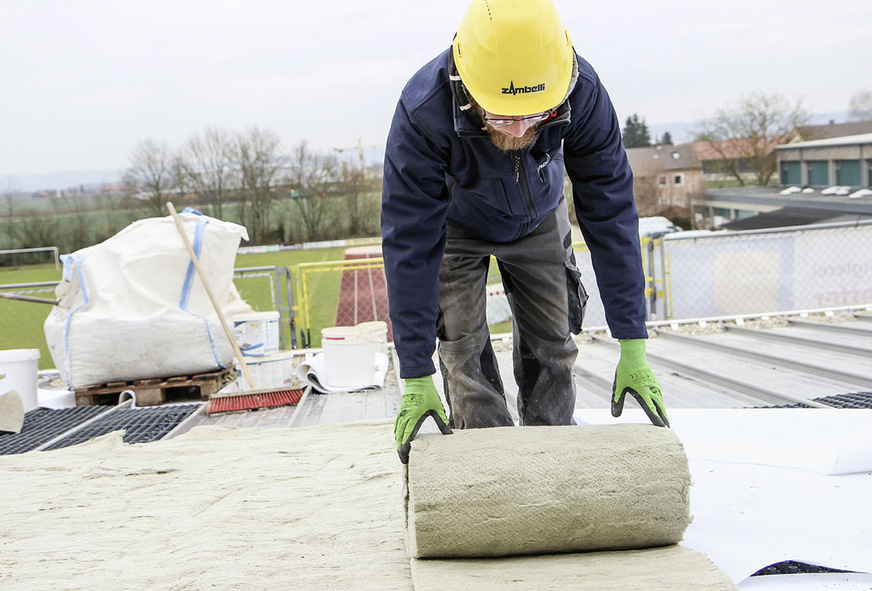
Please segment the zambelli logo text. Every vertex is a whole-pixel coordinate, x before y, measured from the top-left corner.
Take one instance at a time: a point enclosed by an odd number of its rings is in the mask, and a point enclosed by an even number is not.
[[[533,86],[514,87],[513,82],[510,82],[510,86],[502,88],[502,94],[508,94],[515,95],[521,93],[531,93],[540,92],[545,90],[545,83],[543,83]]]

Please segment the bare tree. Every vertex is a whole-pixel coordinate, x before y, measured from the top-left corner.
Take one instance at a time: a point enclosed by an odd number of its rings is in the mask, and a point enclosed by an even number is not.
[[[281,151],[281,142],[279,136],[269,131],[253,127],[245,133],[238,135],[236,145],[237,159],[240,175],[240,189],[244,200],[242,213],[248,227],[253,241],[258,242],[267,238],[271,210],[277,188],[281,180],[281,174],[285,164],[285,157]]]
[[[366,203],[366,194],[368,187],[365,169],[349,167],[347,163],[343,163],[342,180],[338,187],[339,192],[342,196],[343,214],[347,221],[347,231],[350,236],[360,236],[365,230],[365,222],[369,218]]]
[[[330,155],[321,155],[311,151],[306,141],[302,141],[292,152],[288,169],[288,180],[294,200],[298,207],[299,216],[309,240],[321,238],[329,217],[331,203],[327,196],[329,186],[336,178],[339,167],[337,157]]]
[[[211,214],[222,219],[224,205],[237,185],[238,169],[234,162],[234,140],[227,132],[208,127],[202,134],[193,134],[180,151],[178,164],[183,181],[188,188],[197,194],[203,202],[211,206]]]
[[[130,190],[144,197],[152,214],[159,216],[165,214],[165,206],[169,194],[177,183],[174,158],[166,144],[149,138],[136,145],[130,157],[130,166],[124,174],[124,181]]]
[[[4,206],[6,221],[7,249],[15,248],[14,224],[13,219],[14,215],[15,195],[17,191],[15,185],[11,179],[7,179],[6,186],[3,191],[2,195],[5,202]]]
[[[872,91],[865,89],[857,92],[853,95],[850,101],[849,112],[849,119],[856,121],[863,121],[872,120]]]
[[[78,233],[74,232],[76,237],[71,236],[69,229],[64,224],[61,232],[62,225],[60,216],[31,213],[20,217],[15,231],[18,242],[18,248],[37,248],[52,245],[58,246],[62,252],[71,252],[87,245],[77,241]]]
[[[780,94],[767,95],[756,93],[741,98],[734,107],[719,110],[712,119],[705,120],[696,135],[696,141],[704,142],[719,155],[724,171],[736,178],[742,186],[746,183],[739,166],[740,162],[752,171],[758,185],[767,185],[778,169],[774,149],[776,145],[783,142],[797,127],[807,124],[809,116],[799,100],[794,104]]]

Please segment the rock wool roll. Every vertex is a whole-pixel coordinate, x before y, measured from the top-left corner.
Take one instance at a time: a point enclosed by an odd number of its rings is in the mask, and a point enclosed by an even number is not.
[[[644,425],[624,424],[593,426],[510,427],[456,431],[453,435],[421,435],[413,442],[405,476],[406,542],[410,555],[417,558],[483,557],[653,547],[679,543],[690,522],[689,491],[691,483],[687,457],[680,441],[670,429]]]

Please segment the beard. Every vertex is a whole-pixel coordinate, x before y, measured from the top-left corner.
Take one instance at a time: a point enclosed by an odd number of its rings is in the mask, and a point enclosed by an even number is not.
[[[537,137],[536,128],[538,124],[528,128],[522,136],[518,137],[512,136],[503,132],[486,123],[486,130],[492,143],[502,151],[514,151],[526,149],[532,146],[536,141]]]
[[[500,131],[485,121],[481,115],[482,109],[476,100],[470,95],[468,95],[469,102],[477,118],[483,125],[488,134],[490,140],[499,150],[507,152],[527,149],[536,143],[538,123],[527,129],[523,135],[519,137],[512,136]]]

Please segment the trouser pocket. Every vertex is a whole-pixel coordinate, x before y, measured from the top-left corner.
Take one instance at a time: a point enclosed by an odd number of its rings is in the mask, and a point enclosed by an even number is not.
[[[576,264],[574,251],[565,262],[568,300],[568,319],[569,329],[572,334],[579,334],[582,330],[582,326],[587,302],[589,297],[581,279],[581,273],[578,269]]]

